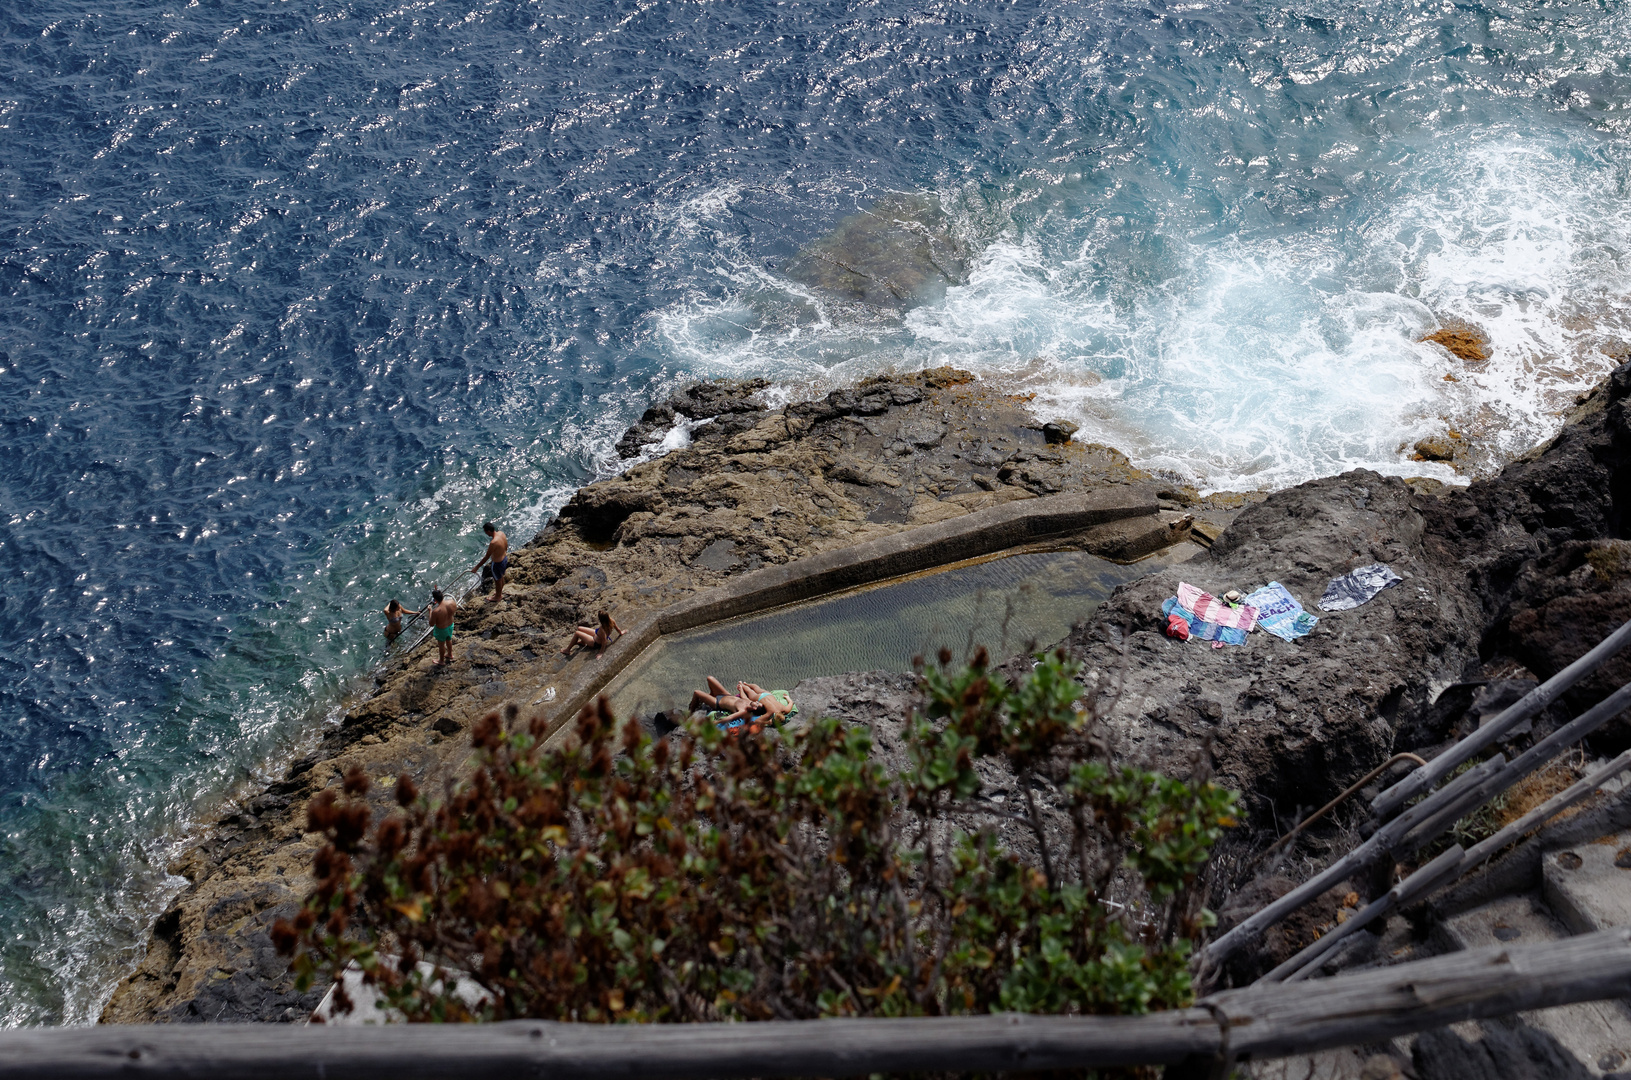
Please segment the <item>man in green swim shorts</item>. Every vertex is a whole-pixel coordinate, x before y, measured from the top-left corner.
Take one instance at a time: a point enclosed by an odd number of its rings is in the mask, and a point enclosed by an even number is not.
[[[429,618],[432,629],[432,635],[438,645],[438,659],[435,665],[440,666],[451,663],[453,656],[452,642],[455,626],[454,621],[457,609],[456,603],[450,598],[444,599],[444,595],[439,588],[432,592],[432,606],[429,610]]]

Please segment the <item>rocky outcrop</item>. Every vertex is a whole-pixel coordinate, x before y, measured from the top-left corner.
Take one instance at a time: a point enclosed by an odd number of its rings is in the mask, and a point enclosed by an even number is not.
[[[1542,679],[1550,677],[1631,617],[1631,464],[1631,363],[1626,364],[1581,401],[1558,437],[1509,466],[1497,481],[1445,493],[1434,531],[1439,552],[1458,554],[1487,613],[1482,655],[1495,664],[1508,657]],[[1577,711],[1631,679],[1631,656],[1622,654],[1571,690],[1565,701]],[[1623,717],[1593,738],[1593,750],[1607,754],[1631,746],[1631,725]]]
[[[570,627],[603,607],[621,616],[660,610],[741,574],[1025,498],[1129,484],[1158,504],[1196,515],[1196,534],[1212,547],[1189,562],[1124,586],[1062,645],[1093,670],[1125,680],[1110,724],[1124,754],[1176,771],[1209,754],[1221,779],[1242,791],[1250,817],[1238,851],[1329,796],[1400,746],[1447,738],[1491,703],[1490,684],[1545,677],[1631,613],[1631,552],[1623,545],[1630,366],[1584,403],[1558,439],[1469,490],[1442,488],[1357,471],[1258,498],[1197,496],[1138,470],[1113,449],[1075,442],[1062,426],[1047,434],[1020,402],[951,369],[872,380],[814,401],[771,409],[755,383],[693,388],[650,409],[627,449],[639,458],[660,440],[692,443],[580,491],[550,526],[514,554],[504,605],[474,602],[461,612],[454,664],[435,670],[422,650],[380,674],[374,691],[258,801],[224,821],[176,866],[190,886],[161,918],[145,963],[115,994],[104,1020],[278,1019],[300,1015],[307,1004],[264,951],[265,925],[308,888],[304,802],[355,764],[385,793],[403,771],[425,782],[455,774],[467,758],[467,725],[499,704],[539,705],[538,687],[573,678],[596,658],[557,655]],[[1165,638],[1159,606],[1182,579],[1216,592],[1279,580],[1323,618],[1315,632],[1293,644],[1255,633],[1247,646],[1215,649]],[[891,727],[908,707],[910,679],[873,673],[812,681],[797,688],[805,707],[875,725],[881,754],[898,753]],[[1367,562],[1386,562],[1405,580],[1352,611],[1319,614],[1314,606],[1330,577]]]
[[[1122,587],[1064,646],[1092,669],[1126,672],[1120,704],[1113,715],[1124,753],[1150,762],[1183,761],[1199,747],[1210,747],[1221,781],[1243,792],[1255,823],[1266,830],[1328,800],[1336,791],[1390,755],[1400,719],[1422,711],[1477,658],[1483,610],[1458,568],[1430,555],[1426,541],[1433,502],[1396,478],[1358,471],[1289,488],[1245,509],[1205,555]],[[1322,619],[1314,633],[1293,643],[1255,632],[1244,646],[1215,649],[1200,641],[1179,642],[1163,635],[1160,606],[1182,579],[1218,595],[1232,588],[1246,592],[1277,579]],[[1373,561],[1389,564],[1404,581],[1350,612],[1320,613],[1315,605],[1330,578]]]
[[[304,1016],[311,1004],[268,951],[267,927],[307,891],[311,847],[303,834],[305,801],[354,764],[376,777],[375,792],[386,791],[404,771],[423,784],[456,773],[468,753],[466,730],[473,719],[510,701],[528,709],[543,704],[540,687],[565,686],[598,661],[587,652],[567,661],[557,653],[573,628],[604,607],[629,623],[745,573],[1040,495],[1132,486],[1150,506],[1193,502],[1192,493],[1163,486],[1108,448],[1077,443],[1051,444],[1024,405],[953,369],[939,369],[899,378],[876,378],[812,401],[772,410],[761,399],[764,383],[709,383],[690,388],[651,408],[625,441],[636,455],[679,428],[690,431],[690,444],[578,492],[553,524],[512,554],[504,604],[475,599],[460,611],[454,663],[434,669],[434,650],[415,651],[380,672],[373,693],[352,703],[342,722],[250,807],[218,822],[208,839],[174,865],[190,885],[161,917],[144,963],[119,988],[102,1016],[107,1022],[285,1019]],[[1140,542],[1127,528],[1096,533],[1106,555]],[[1233,511],[1197,504],[1221,522]]]
[[[1122,587],[1064,646],[1092,670],[1125,670],[1125,686],[1111,724],[1124,753],[1168,769],[1200,752],[1212,755],[1220,779],[1242,792],[1252,830],[1233,839],[1244,855],[1400,749],[1430,753],[1563,668],[1631,616],[1631,546],[1624,538],[1631,487],[1631,368],[1629,363],[1583,402],[1557,438],[1508,466],[1498,477],[1460,489],[1433,489],[1360,470],[1278,492],[1242,511],[1207,554]],[[1322,618],[1315,632],[1293,643],[1254,633],[1247,646],[1217,649],[1164,637],[1159,609],[1181,578],[1216,593],[1279,580]],[[1328,614],[1314,608],[1329,578],[1371,561],[1389,564],[1404,580],[1356,609]],[[1631,678],[1631,658],[1623,654],[1531,726],[1510,735],[1519,749]],[[1616,753],[1631,741],[1626,717],[1588,739],[1588,750]],[[1236,882],[1255,896],[1273,883]],[[1235,898],[1242,912],[1261,906],[1248,896]],[[1285,956],[1308,941],[1280,942]]]

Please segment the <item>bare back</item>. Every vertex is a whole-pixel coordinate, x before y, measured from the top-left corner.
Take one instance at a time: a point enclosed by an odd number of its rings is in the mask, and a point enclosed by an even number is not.
[[[453,624],[457,609],[456,603],[450,597],[432,608],[429,615],[431,625],[442,630]]]

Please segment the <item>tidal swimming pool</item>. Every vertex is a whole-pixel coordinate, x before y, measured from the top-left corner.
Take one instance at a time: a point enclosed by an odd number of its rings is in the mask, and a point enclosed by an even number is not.
[[[693,689],[703,688],[705,676],[713,675],[732,687],[739,678],[772,688],[788,688],[806,678],[869,670],[911,671],[914,657],[933,658],[942,645],[963,659],[983,645],[995,659],[1054,645],[1094,612],[1114,589],[1194,553],[1188,545],[1123,566],[1076,550],[1020,554],[950,567],[663,637],[632,661],[607,689],[618,715],[643,714],[685,706]]]

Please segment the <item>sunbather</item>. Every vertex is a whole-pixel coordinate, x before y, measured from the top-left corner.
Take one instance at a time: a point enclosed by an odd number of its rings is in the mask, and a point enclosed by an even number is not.
[[[701,709],[734,717],[738,715],[746,715],[751,703],[747,698],[731,694],[718,679],[712,676],[706,676],[708,691],[694,691],[689,707],[693,711]]]
[[[797,712],[797,706],[793,702],[789,692],[784,690],[767,690],[755,684],[747,682],[738,682],[737,694],[751,700],[757,708],[764,711],[769,722],[778,725]]]

